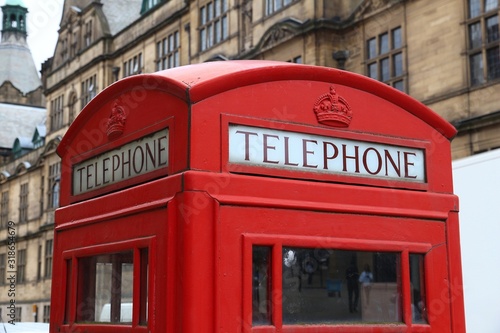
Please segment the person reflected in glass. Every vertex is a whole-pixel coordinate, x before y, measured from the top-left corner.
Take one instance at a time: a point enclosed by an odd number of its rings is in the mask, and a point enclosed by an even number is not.
[[[366,264],[363,271],[359,277],[359,281],[361,284],[365,299],[366,299],[366,305],[370,304],[369,303],[369,297],[371,288],[371,284],[373,281],[373,275],[371,271],[370,266]]]
[[[358,281],[359,277],[359,273],[354,259],[352,259],[350,265],[346,271],[346,276],[348,293],[349,313],[357,312],[358,303],[359,297],[359,286]]]

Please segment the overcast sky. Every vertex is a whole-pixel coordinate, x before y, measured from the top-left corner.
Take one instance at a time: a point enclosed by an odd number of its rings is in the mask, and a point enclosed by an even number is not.
[[[27,41],[34,59],[35,65],[39,71],[42,63],[49,58],[53,56],[55,47],[57,41],[58,35],[59,24],[61,20],[62,10],[64,0],[22,0],[28,9],[27,20],[28,36]],[[4,6],[7,0],[0,0],[0,5]]]

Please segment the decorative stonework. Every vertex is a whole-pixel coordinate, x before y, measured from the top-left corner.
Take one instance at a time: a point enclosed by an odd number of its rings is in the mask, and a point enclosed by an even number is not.
[[[294,37],[295,35],[289,28],[282,26],[278,26],[269,31],[268,35],[262,45],[262,49],[268,49],[273,47],[285,41]]]
[[[113,140],[119,137],[123,132],[125,125],[126,119],[126,115],[124,110],[116,101],[111,111],[111,114],[108,120],[106,132],[109,140]]]
[[[330,92],[320,96],[315,103],[313,109],[316,115],[318,122],[329,126],[338,127],[348,127],[352,119],[353,113],[351,108],[345,99],[337,94],[335,89],[332,85],[330,88]]]

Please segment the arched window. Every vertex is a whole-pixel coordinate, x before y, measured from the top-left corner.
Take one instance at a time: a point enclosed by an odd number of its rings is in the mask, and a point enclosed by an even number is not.
[[[11,27],[13,28],[17,28],[17,19],[15,15],[13,14],[11,14],[10,19],[11,23]]]

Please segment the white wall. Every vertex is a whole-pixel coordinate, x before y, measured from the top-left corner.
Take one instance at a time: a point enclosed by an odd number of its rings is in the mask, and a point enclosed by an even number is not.
[[[460,212],[459,214],[465,305],[467,333],[500,333],[500,149],[489,152],[469,157],[453,162],[454,190],[459,197]]]

